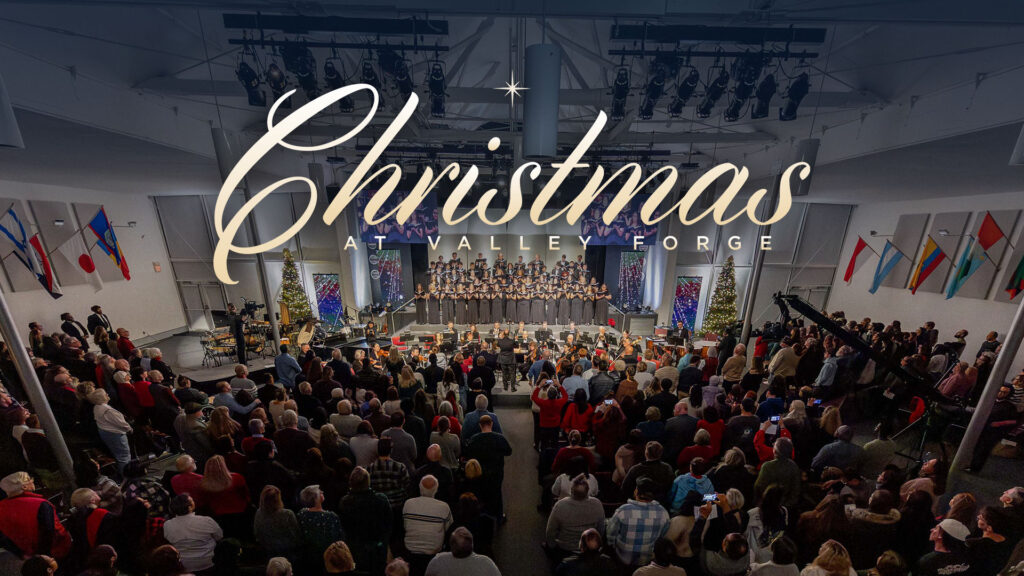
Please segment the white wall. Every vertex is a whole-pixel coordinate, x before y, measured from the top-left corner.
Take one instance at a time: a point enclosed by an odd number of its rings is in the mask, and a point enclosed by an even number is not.
[[[875,295],[868,292],[878,258],[873,257],[864,264],[848,285],[842,281],[842,275],[855,247],[859,235],[879,253],[886,239],[869,236],[871,229],[881,234],[892,234],[900,215],[926,213],[933,214],[955,211],[983,212],[987,210],[1024,209],[1024,194],[1018,192],[1007,194],[975,195],[924,200],[866,204],[855,207],[841,255],[839,272],[827,306],[828,311],[843,310],[850,319],[868,318],[887,323],[898,318],[906,329],[913,329],[930,320],[935,321],[940,333],[940,341],[950,340],[957,329],[968,329],[966,354],[972,359],[986,333],[993,330],[999,332],[1001,341],[1022,297],[1009,304],[992,300],[994,293],[1002,290],[1016,262],[1010,263],[1012,250],[1006,250],[988,299],[957,297],[947,301],[944,293],[930,293],[922,291],[912,295],[907,288],[880,287]],[[1014,232],[1006,231],[1015,246],[1024,233],[1024,218],[1019,218]],[[1011,374],[1024,367],[1024,353],[1018,350]],[[972,215],[969,233],[977,229],[977,218]],[[956,254],[950,256],[955,264],[963,248],[962,244]],[[915,266],[921,250],[922,241],[913,257]]]
[[[132,220],[138,224],[133,228],[116,228],[116,234],[131,271],[131,281],[107,281],[97,294],[88,284],[63,286],[63,297],[54,300],[42,288],[16,292],[12,291],[5,278],[0,278],[0,285],[19,327],[24,329],[23,338],[27,333],[29,321],[41,321],[48,332],[59,331],[59,315],[67,310],[84,324],[93,304],[100,304],[115,326],[129,328],[135,341],[148,336],[177,330],[185,327],[185,320],[153,201],[142,191],[134,195],[68,187],[25,183],[0,180],[0,197],[19,199],[103,204],[113,224],[119,227]],[[105,256],[95,250],[92,255],[97,260]],[[11,245],[5,239],[2,245],[8,253]],[[23,220],[32,220],[29,215],[18,213]],[[155,272],[153,263],[161,265],[161,272]]]

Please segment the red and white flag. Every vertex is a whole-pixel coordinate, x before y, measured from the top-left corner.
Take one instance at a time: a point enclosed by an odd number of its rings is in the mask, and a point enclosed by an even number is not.
[[[96,292],[102,289],[103,283],[81,231],[77,231],[57,249],[74,267],[76,271],[83,275]]]
[[[871,254],[877,255],[863,239],[858,236],[858,241],[847,267],[843,278],[845,282],[850,283],[853,276],[868,259]]]

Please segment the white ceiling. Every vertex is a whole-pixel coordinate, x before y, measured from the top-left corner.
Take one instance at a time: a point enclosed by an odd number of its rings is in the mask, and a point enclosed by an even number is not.
[[[9,179],[67,183],[70,179],[88,187],[164,194],[218,186],[208,127],[220,124],[254,141],[265,124],[265,110],[249,107],[233,76],[237,49],[226,41],[238,33],[223,28],[222,13],[250,11],[384,17],[427,16],[449,20],[449,87],[490,88],[507,80],[511,61],[519,76],[523,63],[510,53],[510,40],[521,35],[523,45],[541,41],[541,35],[563,47],[562,91],[592,89],[591,101],[560,108],[560,131],[571,139],[589,127],[597,111],[611,107],[606,90],[620,61],[608,55],[611,20],[585,14],[618,14],[618,23],[668,23],[823,27],[829,30],[819,58],[811,62],[812,87],[795,122],[779,122],[776,116],[787,82],[783,81],[768,119],[722,122],[725,97],[708,120],[694,119],[693,99],[681,119],[669,119],[664,111],[670,97],[662,97],[652,121],[632,121],[619,132],[616,142],[642,144],[656,137],[673,141],[655,146],[672,151],[679,162],[693,151],[707,163],[713,158],[747,165],[755,175],[764,175],[789,157],[794,140],[811,136],[823,139],[814,190],[830,197],[853,195],[867,199],[879,189],[909,197],[959,188],[972,192],[968,180],[982,174],[984,186],[1011,187],[1019,170],[1005,166],[1023,114],[1018,95],[1024,91],[1023,7],[979,0],[966,16],[959,1],[848,4],[825,0],[758,1],[723,0],[714,4],[687,0],[620,2],[559,2],[550,17],[541,21],[534,2],[511,1],[493,5],[459,0],[393,0],[379,9],[342,1],[303,2],[227,0],[204,2],[190,0],[126,2],[107,0],[100,2],[4,2],[0,17],[0,69],[15,104],[29,151],[0,153],[0,174]],[[401,138],[418,142],[424,129],[442,138],[462,137],[489,121],[508,121],[509,107],[503,102],[456,102],[451,98],[445,120],[420,119],[418,128],[404,131]],[[158,82],[212,79],[234,89],[217,97],[148,88]],[[648,62],[634,58],[630,112],[638,106]],[[286,173],[311,158],[292,155],[267,170]],[[429,54],[410,54],[419,90]],[[328,133],[352,121],[334,116],[317,121]],[[722,133],[731,142],[687,144],[693,133],[712,140]],[[816,107],[846,93],[851,105]],[[342,55],[355,68],[360,54]],[[933,180],[948,183],[939,190],[926,183]],[[960,162],[972,176],[950,168]],[[792,74],[796,62],[786,62],[783,71]],[[710,61],[694,62],[705,74]]]

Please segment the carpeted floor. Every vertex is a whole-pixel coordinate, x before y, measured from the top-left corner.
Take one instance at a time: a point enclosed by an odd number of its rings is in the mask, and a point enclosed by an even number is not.
[[[540,546],[544,536],[546,516],[537,511],[541,489],[536,481],[537,453],[532,448],[533,424],[532,415],[529,407],[497,407],[496,412],[504,433],[512,446],[513,454],[506,460],[505,469],[504,494],[508,522],[499,529],[494,543],[496,563],[503,574],[528,574],[532,576],[542,576],[552,573],[547,559]]]

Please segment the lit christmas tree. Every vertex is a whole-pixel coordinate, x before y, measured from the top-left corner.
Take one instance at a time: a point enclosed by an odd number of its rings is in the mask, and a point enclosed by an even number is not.
[[[312,317],[310,302],[301,281],[298,269],[290,250],[283,249],[284,264],[282,274],[281,296],[279,301],[286,305],[290,319],[293,323]]]
[[[710,305],[705,316],[702,328],[702,333],[712,333],[720,336],[724,335],[727,328],[736,322],[737,317],[735,269],[733,257],[731,255],[723,265],[716,282]]]

